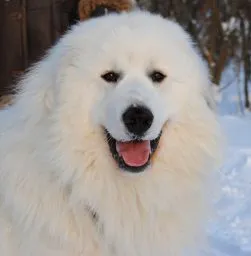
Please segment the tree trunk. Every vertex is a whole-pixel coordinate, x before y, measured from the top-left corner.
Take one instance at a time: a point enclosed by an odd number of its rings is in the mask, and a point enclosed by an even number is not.
[[[241,18],[240,26],[241,30],[242,42],[242,54],[244,73],[244,100],[245,108],[249,109],[250,108],[249,93],[249,89],[250,71],[250,62],[248,48],[248,41],[249,37],[246,33],[245,21],[241,14],[240,16]],[[249,34],[250,32],[250,26],[249,28]]]

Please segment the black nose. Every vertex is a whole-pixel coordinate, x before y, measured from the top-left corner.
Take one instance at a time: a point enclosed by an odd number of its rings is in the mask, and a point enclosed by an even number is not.
[[[154,118],[152,112],[147,108],[143,106],[130,106],[124,113],[122,117],[124,123],[129,132],[137,136],[142,136],[151,126]]]

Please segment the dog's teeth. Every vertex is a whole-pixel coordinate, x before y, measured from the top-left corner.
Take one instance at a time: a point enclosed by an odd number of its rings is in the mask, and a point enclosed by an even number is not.
[[[152,153],[151,141],[149,139],[148,144],[148,148],[151,155]]]
[[[116,150],[120,157],[120,151],[118,142],[116,142]]]

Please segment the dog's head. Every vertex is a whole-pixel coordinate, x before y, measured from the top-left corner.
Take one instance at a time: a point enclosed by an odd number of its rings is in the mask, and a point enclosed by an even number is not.
[[[60,138],[60,143],[63,149],[60,155],[66,154],[65,159],[71,156],[79,161],[75,168],[83,168],[83,172],[89,164],[95,169],[111,169],[121,172],[128,172],[137,173],[153,169],[154,165],[165,146],[169,148],[176,157],[190,145],[197,144],[198,136],[204,132],[205,139],[215,135],[216,127],[213,111],[208,103],[209,95],[207,91],[210,85],[207,69],[194,48],[189,37],[180,26],[161,17],[139,12],[135,12],[127,14],[112,15],[87,21],[74,27],[59,43],[48,58],[51,59],[57,55],[60,60],[56,66],[55,78],[58,83],[54,87],[54,120],[56,120],[57,134]],[[188,134],[189,142],[184,140],[181,144],[183,133]],[[207,143],[201,139],[200,144]],[[71,158],[68,163],[74,163]]]
[[[104,175],[110,173],[118,175],[129,172],[134,173],[168,172],[176,169],[195,170],[204,169],[205,165],[217,155],[218,126],[210,103],[210,82],[207,69],[186,32],[177,24],[161,17],[143,12],[136,11],[131,13],[115,14],[83,22],[73,27],[50,52],[46,58],[35,69],[28,78],[33,80],[26,95],[35,94],[38,90],[46,92],[42,95],[34,97],[34,102],[45,98],[47,103],[46,116],[50,116],[49,121],[51,128],[49,129],[50,147],[54,150],[50,154],[67,174],[68,179],[76,174],[97,173]],[[39,84],[44,87],[38,89]]]

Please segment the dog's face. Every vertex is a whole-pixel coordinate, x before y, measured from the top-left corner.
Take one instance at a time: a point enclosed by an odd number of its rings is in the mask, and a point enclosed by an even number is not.
[[[97,122],[104,130],[111,154],[116,163],[121,170],[135,173],[143,171],[151,165],[151,158],[154,154],[158,146],[164,124],[171,118],[171,110],[166,103],[166,99],[161,94],[160,86],[165,86],[167,77],[167,70],[158,63],[147,64],[142,61],[138,61],[142,63],[132,63],[138,60],[133,61],[125,55],[121,57],[126,60],[124,64],[114,63],[109,68],[104,70],[100,77],[104,86],[111,87],[104,95],[100,102],[96,107],[95,114]],[[128,54],[135,55],[134,51]],[[115,59],[110,62],[115,62]]]
[[[63,55],[59,64],[57,81],[58,85],[55,90],[57,108],[55,120],[57,120],[56,126],[57,136],[60,136],[60,147],[65,149],[59,153],[67,155],[63,159],[71,158],[65,164],[71,165],[75,162],[75,166],[68,167],[83,173],[89,168],[102,172],[120,172],[143,173],[154,170],[162,160],[160,158],[165,157],[164,161],[182,154],[182,152],[191,150],[199,140],[196,136],[202,134],[202,138],[197,148],[201,150],[210,138],[215,142],[216,124],[213,113],[207,103],[206,91],[209,85],[208,73],[200,57],[194,49],[187,34],[176,24],[156,16],[143,13],[132,13],[104,17],[88,21],[75,27],[62,41],[58,48],[58,52]]]

